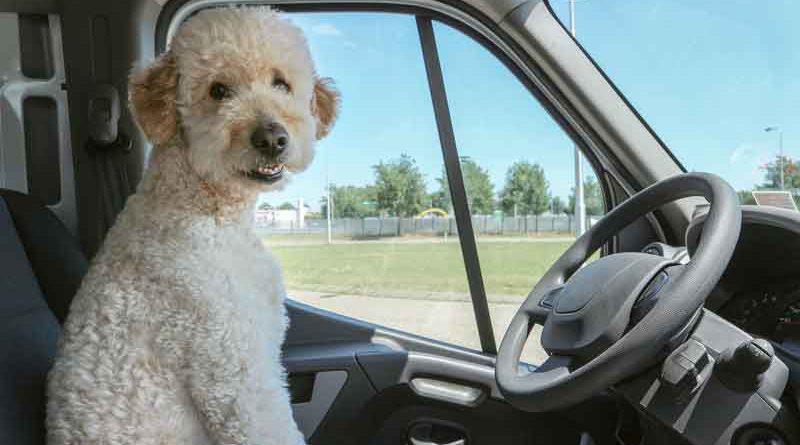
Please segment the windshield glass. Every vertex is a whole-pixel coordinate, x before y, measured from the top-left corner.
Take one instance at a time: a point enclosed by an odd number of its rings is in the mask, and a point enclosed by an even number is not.
[[[758,2],[743,0],[701,2],[686,0],[576,0],[574,4],[576,38],[689,171],[706,171],[720,175],[739,191],[742,202],[752,203],[751,190],[782,188],[791,191],[797,202],[800,186],[800,165],[798,161],[800,137],[800,26],[796,23],[800,13],[800,2],[789,0]],[[550,5],[566,28],[570,30],[570,0],[551,0]]]

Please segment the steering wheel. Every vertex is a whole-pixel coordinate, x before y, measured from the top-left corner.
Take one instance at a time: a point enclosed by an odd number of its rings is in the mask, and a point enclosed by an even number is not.
[[[709,294],[722,276],[735,249],[741,227],[741,211],[737,196],[732,188],[718,176],[704,173],[688,173],[667,178],[639,192],[612,210],[580,237],[550,268],[530,293],[513,318],[500,346],[496,363],[496,378],[500,391],[510,403],[523,410],[537,412],[556,410],[582,401],[657,362],[687,333]],[[691,196],[703,196],[711,203],[701,240],[690,262],[684,265],[672,260],[644,253],[620,253],[602,257],[581,268],[582,264],[611,237],[637,219],[672,201]],[[519,367],[519,360],[525,343],[534,324],[542,325],[541,344],[550,357],[532,372]]]

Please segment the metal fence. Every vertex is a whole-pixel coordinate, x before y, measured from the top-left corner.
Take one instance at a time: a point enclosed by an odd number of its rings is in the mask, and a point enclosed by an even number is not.
[[[454,219],[437,217],[427,218],[370,217],[366,218],[338,218],[331,220],[331,230],[334,237],[369,238],[418,235],[427,236],[438,236],[458,234],[457,225]],[[570,215],[537,215],[510,217],[487,215],[477,215],[472,217],[473,230],[478,235],[518,235],[544,233],[573,233],[576,226],[575,218]],[[302,228],[294,221],[257,221],[256,225],[260,232],[267,234],[318,234],[327,232],[327,220],[310,219],[306,220]],[[599,217],[587,216],[587,225],[591,226]]]

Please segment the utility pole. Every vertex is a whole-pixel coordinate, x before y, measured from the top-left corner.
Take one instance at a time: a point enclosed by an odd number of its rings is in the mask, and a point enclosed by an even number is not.
[[[326,161],[326,204],[327,232],[327,244],[332,244],[332,238],[331,221],[332,217],[331,194],[331,189],[329,180],[327,159]]]
[[[580,236],[586,231],[586,221],[582,164],[582,154],[577,145],[574,146],[575,158],[575,204],[574,213],[577,219],[576,232],[576,236]],[[575,12],[575,0],[569,0],[570,10],[570,28],[573,39],[576,35]]]
[[[784,180],[784,167],[783,144],[783,133],[781,128],[777,126],[771,126],[764,129],[765,132],[778,132],[779,153],[780,185],[780,189],[783,190],[785,189]]]

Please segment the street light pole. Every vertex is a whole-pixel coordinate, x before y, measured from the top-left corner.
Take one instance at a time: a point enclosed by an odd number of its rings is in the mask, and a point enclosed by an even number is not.
[[[326,208],[327,230],[327,244],[332,244],[332,232],[331,221],[332,217],[331,198],[331,189],[329,179],[327,158],[326,161]]]
[[[582,169],[582,154],[577,145],[574,146],[575,160],[575,208],[573,209],[577,219],[576,232],[576,236],[580,236],[586,231],[586,220],[584,194],[583,176]],[[575,0],[569,0],[570,10],[570,28],[572,36],[576,37],[575,8]]]
[[[785,190],[784,181],[784,166],[783,143],[783,135],[782,130],[779,129],[778,136],[779,134],[779,147],[780,167],[781,171],[780,172],[780,180],[781,190]]]
[[[782,128],[775,126],[772,126],[765,128],[764,132],[771,132],[778,131],[779,153],[779,166],[780,174],[779,172],[780,189],[783,190],[785,189],[784,178],[784,167],[783,144],[783,137]]]

